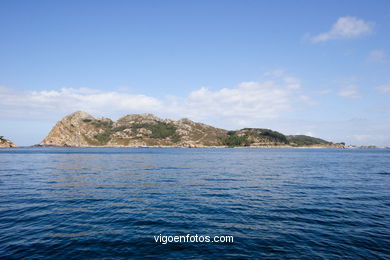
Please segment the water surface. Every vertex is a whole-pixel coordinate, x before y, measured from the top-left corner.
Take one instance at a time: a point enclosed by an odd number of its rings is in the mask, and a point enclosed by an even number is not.
[[[390,150],[372,149],[362,150],[312,149],[219,149],[135,148],[23,148],[0,150],[0,258],[55,258],[60,259],[83,258],[142,258],[146,257],[169,258],[221,258],[310,259],[390,259]],[[153,236],[166,235],[234,235],[234,243],[156,243]]]

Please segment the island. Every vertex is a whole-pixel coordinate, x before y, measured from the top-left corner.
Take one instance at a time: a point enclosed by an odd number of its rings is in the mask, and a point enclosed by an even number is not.
[[[166,119],[162,119],[152,114],[131,114],[123,116],[116,121],[106,118],[95,118],[89,114],[83,111],[78,111],[65,117],[57,123],[46,137],[37,146],[80,147],[187,147],[191,148],[214,147],[237,147],[278,148],[303,147],[318,148],[345,148],[345,143],[334,143],[318,138],[302,135],[285,135],[279,132],[268,129],[260,128],[245,128],[233,131],[214,127],[206,124],[195,122],[185,118],[178,120]]]

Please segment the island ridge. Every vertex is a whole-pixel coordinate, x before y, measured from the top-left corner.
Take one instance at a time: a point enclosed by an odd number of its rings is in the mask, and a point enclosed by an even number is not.
[[[317,147],[344,148],[344,143],[333,143],[317,138],[301,135],[286,135],[269,129],[255,128],[245,128],[235,131],[229,131],[201,123],[195,122],[185,118],[180,120],[162,119],[152,114],[131,114],[123,116],[116,121],[106,118],[100,118],[98,119],[83,111],[78,111],[65,117],[57,123],[50,132],[38,146],[81,147],[189,147],[193,148],[198,147],[265,147]]]

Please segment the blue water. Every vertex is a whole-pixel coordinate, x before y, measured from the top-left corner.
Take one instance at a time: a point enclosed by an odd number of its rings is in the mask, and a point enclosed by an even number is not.
[[[24,148],[0,150],[0,258],[69,259],[75,258],[118,259],[151,257],[156,258],[213,258],[318,259],[390,259],[390,150],[371,149],[362,150],[294,149],[223,149],[137,148]],[[234,237],[234,243],[156,243],[153,236],[164,235],[228,235]]]

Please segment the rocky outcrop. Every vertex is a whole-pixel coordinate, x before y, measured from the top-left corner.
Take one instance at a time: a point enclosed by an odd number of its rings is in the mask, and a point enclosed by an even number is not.
[[[81,110],[65,117],[55,125],[48,135],[39,145],[43,146],[82,147],[97,146],[122,147],[142,147],[146,146],[161,147],[235,147],[239,146],[254,147],[298,147],[303,146],[307,147],[311,145],[330,147],[335,144],[319,139],[305,136],[293,137],[286,136],[278,132],[267,129],[251,128],[246,128],[235,131],[229,131],[189,120],[185,118],[180,120],[162,119],[152,114],[132,114],[123,116],[116,121],[106,118],[95,118]]]
[[[133,147],[152,146],[204,147],[205,146],[220,146],[220,141],[219,136],[225,136],[226,130],[221,129],[206,125],[201,123],[197,123],[187,119],[176,120],[162,119],[150,114],[134,114],[123,116],[115,122],[108,118],[103,118],[97,119],[82,111],[79,111],[65,117],[55,125],[48,135],[40,144],[42,146],[70,146],[75,147],[98,146],[112,146],[116,147],[125,146]]]
[[[17,146],[11,141],[6,139],[2,136],[0,136],[0,148],[14,148]]]
[[[79,111],[67,116],[57,123],[49,133],[47,137],[39,145],[48,146],[89,146],[85,139],[84,135],[94,128],[87,123],[88,119],[89,121],[95,120],[92,116],[83,111]]]
[[[367,146],[361,146],[358,148],[363,149],[377,149],[378,147],[373,145],[369,145]]]

